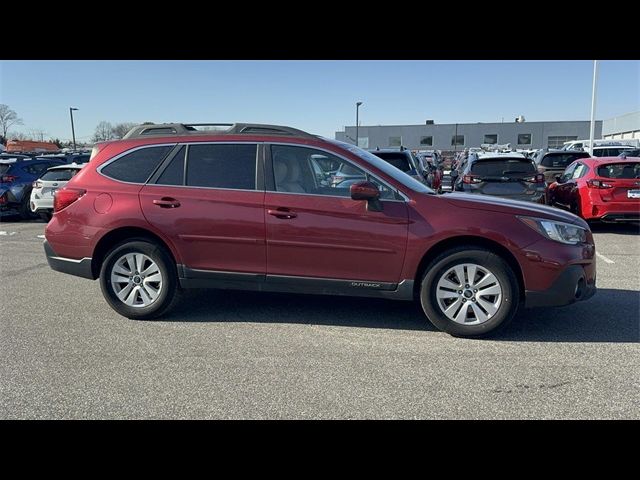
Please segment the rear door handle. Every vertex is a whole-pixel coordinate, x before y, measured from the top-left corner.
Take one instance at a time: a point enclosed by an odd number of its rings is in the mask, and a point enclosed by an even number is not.
[[[297,214],[284,207],[280,207],[276,209],[268,209],[267,212],[268,214],[277,217],[275,218],[286,219],[292,219],[297,217]]]
[[[162,208],[176,208],[180,206],[180,202],[177,200],[173,198],[169,197],[163,197],[160,199],[155,199],[153,200],[153,204],[158,206]]]

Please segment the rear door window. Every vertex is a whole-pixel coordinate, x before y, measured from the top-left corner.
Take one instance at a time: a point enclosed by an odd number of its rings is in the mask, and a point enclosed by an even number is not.
[[[126,154],[107,164],[99,171],[104,175],[110,178],[124,182],[141,184],[146,183],[149,178],[169,152],[173,147],[173,145],[157,146],[141,148],[130,153]]]
[[[255,190],[257,183],[257,143],[250,144],[193,144],[189,145],[187,156],[187,175],[186,184],[189,186],[215,188],[247,190]]]

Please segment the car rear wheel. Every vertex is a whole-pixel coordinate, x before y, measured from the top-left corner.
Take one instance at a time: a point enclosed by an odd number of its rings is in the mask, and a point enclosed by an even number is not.
[[[518,308],[519,300],[517,279],[512,269],[504,259],[491,251],[476,247],[458,247],[447,251],[433,260],[426,270],[421,283],[420,299],[423,310],[430,322],[439,329],[453,335],[462,337],[481,336],[493,333],[507,325],[513,318]]]
[[[38,215],[31,211],[30,201],[31,191],[25,191],[23,195],[22,201],[20,202],[19,213],[20,217],[25,220],[36,218],[38,218]]]
[[[165,249],[160,246],[145,240],[133,240],[119,244],[108,253],[101,267],[100,278],[101,289],[105,298],[112,308],[127,318],[144,320],[156,318],[169,311],[177,300],[179,289],[175,264]]]

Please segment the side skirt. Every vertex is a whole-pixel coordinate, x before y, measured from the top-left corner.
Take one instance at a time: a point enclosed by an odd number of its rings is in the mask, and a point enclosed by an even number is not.
[[[179,282],[182,288],[203,288],[226,289],[294,293],[371,297],[401,300],[413,300],[414,281],[406,279],[398,283],[379,282],[308,277],[258,274],[216,271],[192,269],[183,265],[178,265]]]

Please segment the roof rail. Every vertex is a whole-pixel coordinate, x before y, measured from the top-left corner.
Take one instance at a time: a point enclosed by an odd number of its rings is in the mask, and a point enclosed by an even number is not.
[[[162,124],[146,124],[133,127],[122,139],[130,139],[151,136],[212,135],[210,134],[229,135],[279,135],[309,138],[317,138],[316,136],[295,128],[283,126],[264,124],[240,123],[200,123],[196,124],[172,123],[166,123]],[[211,128],[199,129],[195,127],[228,127],[221,129]]]

